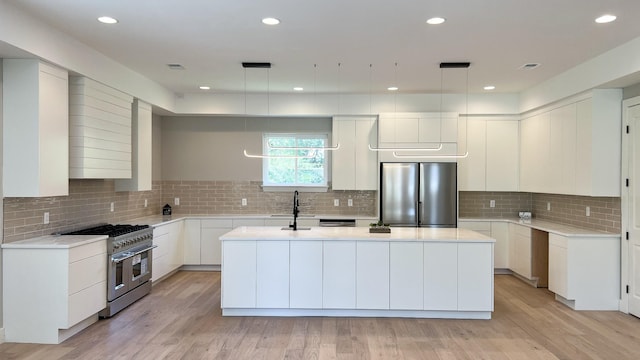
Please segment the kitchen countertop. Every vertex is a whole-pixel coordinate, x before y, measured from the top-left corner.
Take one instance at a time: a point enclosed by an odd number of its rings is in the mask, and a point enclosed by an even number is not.
[[[620,234],[576,227],[552,222],[544,220],[533,219],[529,220],[522,220],[515,218],[460,218],[459,221],[497,222],[499,221],[512,223],[526,226],[543,231],[569,237],[609,237],[616,238],[621,236]]]
[[[271,219],[275,220],[280,219],[289,219],[293,220],[293,215],[285,214],[264,215],[258,214],[252,215],[173,215],[167,218],[162,215],[155,215],[133,219],[130,223],[134,224],[156,226],[169,224],[169,223],[186,219]],[[365,220],[373,222],[377,222],[378,218],[375,217],[340,215],[299,215],[297,220],[303,220],[328,219],[335,220],[348,219]]]
[[[63,249],[67,249],[88,244],[107,239],[107,235],[48,235],[4,244],[0,247],[4,249],[53,249],[58,248]]]
[[[423,241],[446,242],[465,242],[494,243],[494,239],[471,230],[454,228],[407,228],[391,227],[391,233],[369,233],[368,227],[313,227],[308,230],[300,230],[296,231],[284,230],[279,227],[251,227],[241,226],[223,235],[220,240],[224,241],[243,240],[333,240],[380,241]]]

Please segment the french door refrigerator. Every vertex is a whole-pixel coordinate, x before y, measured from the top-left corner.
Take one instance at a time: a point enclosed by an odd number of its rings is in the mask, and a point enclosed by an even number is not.
[[[384,224],[388,224],[392,226],[421,227],[457,227],[457,163],[381,163],[381,183],[380,218]]]

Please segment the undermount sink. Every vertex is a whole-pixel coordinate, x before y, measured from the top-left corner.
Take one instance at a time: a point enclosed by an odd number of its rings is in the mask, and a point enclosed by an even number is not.
[[[309,230],[312,228],[308,227],[297,227],[297,230]],[[293,228],[287,227],[282,227],[281,230],[286,230],[293,231]]]

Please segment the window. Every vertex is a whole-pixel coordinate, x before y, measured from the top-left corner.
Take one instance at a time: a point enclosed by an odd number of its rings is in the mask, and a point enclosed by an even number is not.
[[[327,147],[328,134],[278,134],[268,133],[263,135],[263,153],[270,156],[263,159],[263,186],[327,187],[327,162],[325,150],[311,149],[284,149],[295,147],[302,148]]]

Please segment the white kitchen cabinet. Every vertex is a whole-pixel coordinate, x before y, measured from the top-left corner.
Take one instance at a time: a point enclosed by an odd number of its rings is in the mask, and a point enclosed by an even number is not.
[[[259,308],[289,308],[289,241],[266,241],[257,243],[256,266],[256,306]]]
[[[69,95],[69,178],[77,178],[130,179],[132,175],[132,106],[133,98],[129,95],[88,78],[79,76],[70,78]]]
[[[424,281],[424,298],[423,308],[433,310],[458,310],[458,288],[459,284],[458,263],[458,243],[444,243],[430,242],[424,244],[424,267],[423,271]]]
[[[458,159],[458,189],[461,191],[486,191],[486,164],[487,160],[486,153],[487,142],[486,137],[486,130],[487,122],[482,119],[467,119],[466,128],[469,133],[468,139],[465,132],[460,133],[459,143],[466,143],[466,149],[469,153],[467,157]]]
[[[511,120],[488,120],[486,124],[486,191],[517,191],[519,180],[519,122]]]
[[[548,192],[563,194],[576,194],[575,184],[576,162],[577,110],[576,104],[572,103],[550,111],[550,144],[548,170],[548,175],[551,180],[551,185]]]
[[[620,275],[620,261],[619,257],[620,243],[620,238],[615,236],[568,237],[555,234],[549,234],[549,274],[548,289],[556,294],[556,299],[576,310],[618,310],[620,289],[620,283],[611,279],[618,279]]]
[[[414,242],[391,242],[390,247],[390,308],[394,309],[409,310],[423,310],[423,304],[424,274],[423,271],[423,244]]]
[[[509,238],[509,224],[506,222],[491,222],[491,231],[490,236],[497,241],[494,244],[494,269],[509,269],[509,247],[510,243]]]
[[[526,226],[509,223],[509,259],[510,269],[514,272],[529,280],[532,280],[532,276],[531,265],[532,267],[531,229]]]
[[[343,241],[324,241],[323,246],[323,285],[322,290],[323,309],[352,309],[356,307],[356,245],[355,241],[341,240]]]
[[[322,308],[323,294],[323,241],[308,241],[290,241],[290,308],[299,309],[318,309]]]
[[[389,309],[389,242],[370,242],[358,241],[356,245],[356,277],[356,309]]]
[[[184,265],[200,265],[201,243],[201,219],[184,219],[184,248],[183,252],[184,256]]]
[[[202,219],[201,222],[200,263],[202,265],[221,265],[221,246],[219,237],[233,229],[233,221],[230,219]]]
[[[543,113],[526,118],[521,121],[520,162],[520,191],[548,193],[550,189],[549,182],[549,176],[547,167],[549,155],[549,113]]]
[[[68,195],[69,136],[68,75],[66,71],[36,60],[18,59],[3,59],[3,197],[31,197],[64,196]]]
[[[493,271],[494,265],[492,261],[493,244],[489,243],[458,243],[458,311],[493,311]]]
[[[105,239],[73,247],[53,245],[36,248],[32,246],[22,247],[18,244],[3,246],[3,306],[5,340],[9,342],[18,342],[58,344],[98,320],[98,312],[106,308],[107,268],[106,240]]]
[[[377,123],[374,117],[334,117],[332,139],[334,146],[340,143],[340,148],[331,152],[332,158],[332,190],[377,190],[377,153],[369,150],[369,145],[377,148]]]
[[[135,99],[132,106],[132,174],[131,179],[119,179],[115,181],[115,191],[152,191],[152,109],[150,105],[138,99]]]
[[[257,265],[256,258],[257,246],[256,241],[234,241],[232,242],[225,242],[223,251],[224,273],[224,279],[221,290],[222,294],[221,302],[223,307],[236,308],[256,308]]]
[[[167,225],[169,229],[168,239],[169,247],[168,267],[170,272],[175,271],[183,265],[184,261],[184,220],[173,222]]]
[[[182,220],[155,226],[153,230],[153,244],[157,247],[153,249],[153,258],[152,281],[157,281],[168,275],[182,266],[184,262],[184,250],[183,233],[184,221]]]

